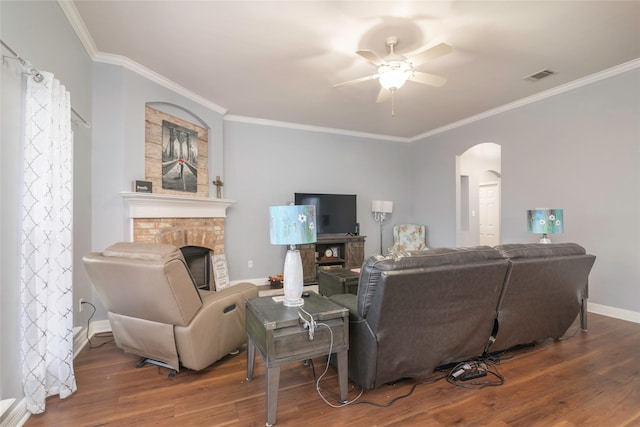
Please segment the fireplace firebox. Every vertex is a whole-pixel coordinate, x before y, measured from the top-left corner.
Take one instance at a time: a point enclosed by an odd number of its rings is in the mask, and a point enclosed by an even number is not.
[[[207,290],[211,290],[211,262],[210,249],[197,246],[185,246],[180,249],[185,259],[187,265],[196,284],[199,289]]]

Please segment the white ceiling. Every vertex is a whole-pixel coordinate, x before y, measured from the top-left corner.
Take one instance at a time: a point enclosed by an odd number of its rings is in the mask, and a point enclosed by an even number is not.
[[[197,1],[74,1],[87,32],[79,32],[86,46],[93,44],[95,59],[123,56],[219,106],[237,120],[271,120],[408,139],[629,62],[640,58],[640,1]],[[447,76],[448,82],[439,88],[408,82],[395,95],[395,117],[391,117],[391,102],[375,104],[380,87],[376,80],[334,89],[334,84],[375,73],[376,68],[354,53],[358,50],[372,50],[384,57],[386,36],[399,37],[398,52],[407,56],[443,42],[453,47],[453,52],[417,67],[419,71]],[[522,78],[547,68],[557,73],[536,83]]]

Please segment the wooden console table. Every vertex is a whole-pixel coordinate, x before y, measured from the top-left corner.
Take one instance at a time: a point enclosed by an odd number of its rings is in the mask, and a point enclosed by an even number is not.
[[[306,244],[298,246],[302,260],[303,268],[303,278],[305,285],[318,284],[318,269],[327,268],[343,268],[347,269],[360,268],[364,262],[365,242],[366,236],[336,235],[319,235],[315,244]]]

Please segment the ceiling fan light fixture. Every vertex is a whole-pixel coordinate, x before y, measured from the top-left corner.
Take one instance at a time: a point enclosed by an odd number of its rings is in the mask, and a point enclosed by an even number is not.
[[[392,91],[396,90],[402,87],[407,80],[411,77],[412,72],[412,68],[410,64],[404,61],[392,61],[384,65],[382,65],[378,68],[379,82],[383,88]]]

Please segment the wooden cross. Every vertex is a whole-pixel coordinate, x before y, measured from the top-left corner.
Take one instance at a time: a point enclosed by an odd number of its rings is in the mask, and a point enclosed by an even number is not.
[[[224,185],[223,181],[221,181],[220,176],[216,176],[216,180],[212,182],[217,188],[216,194],[217,198],[222,198],[222,188]]]

